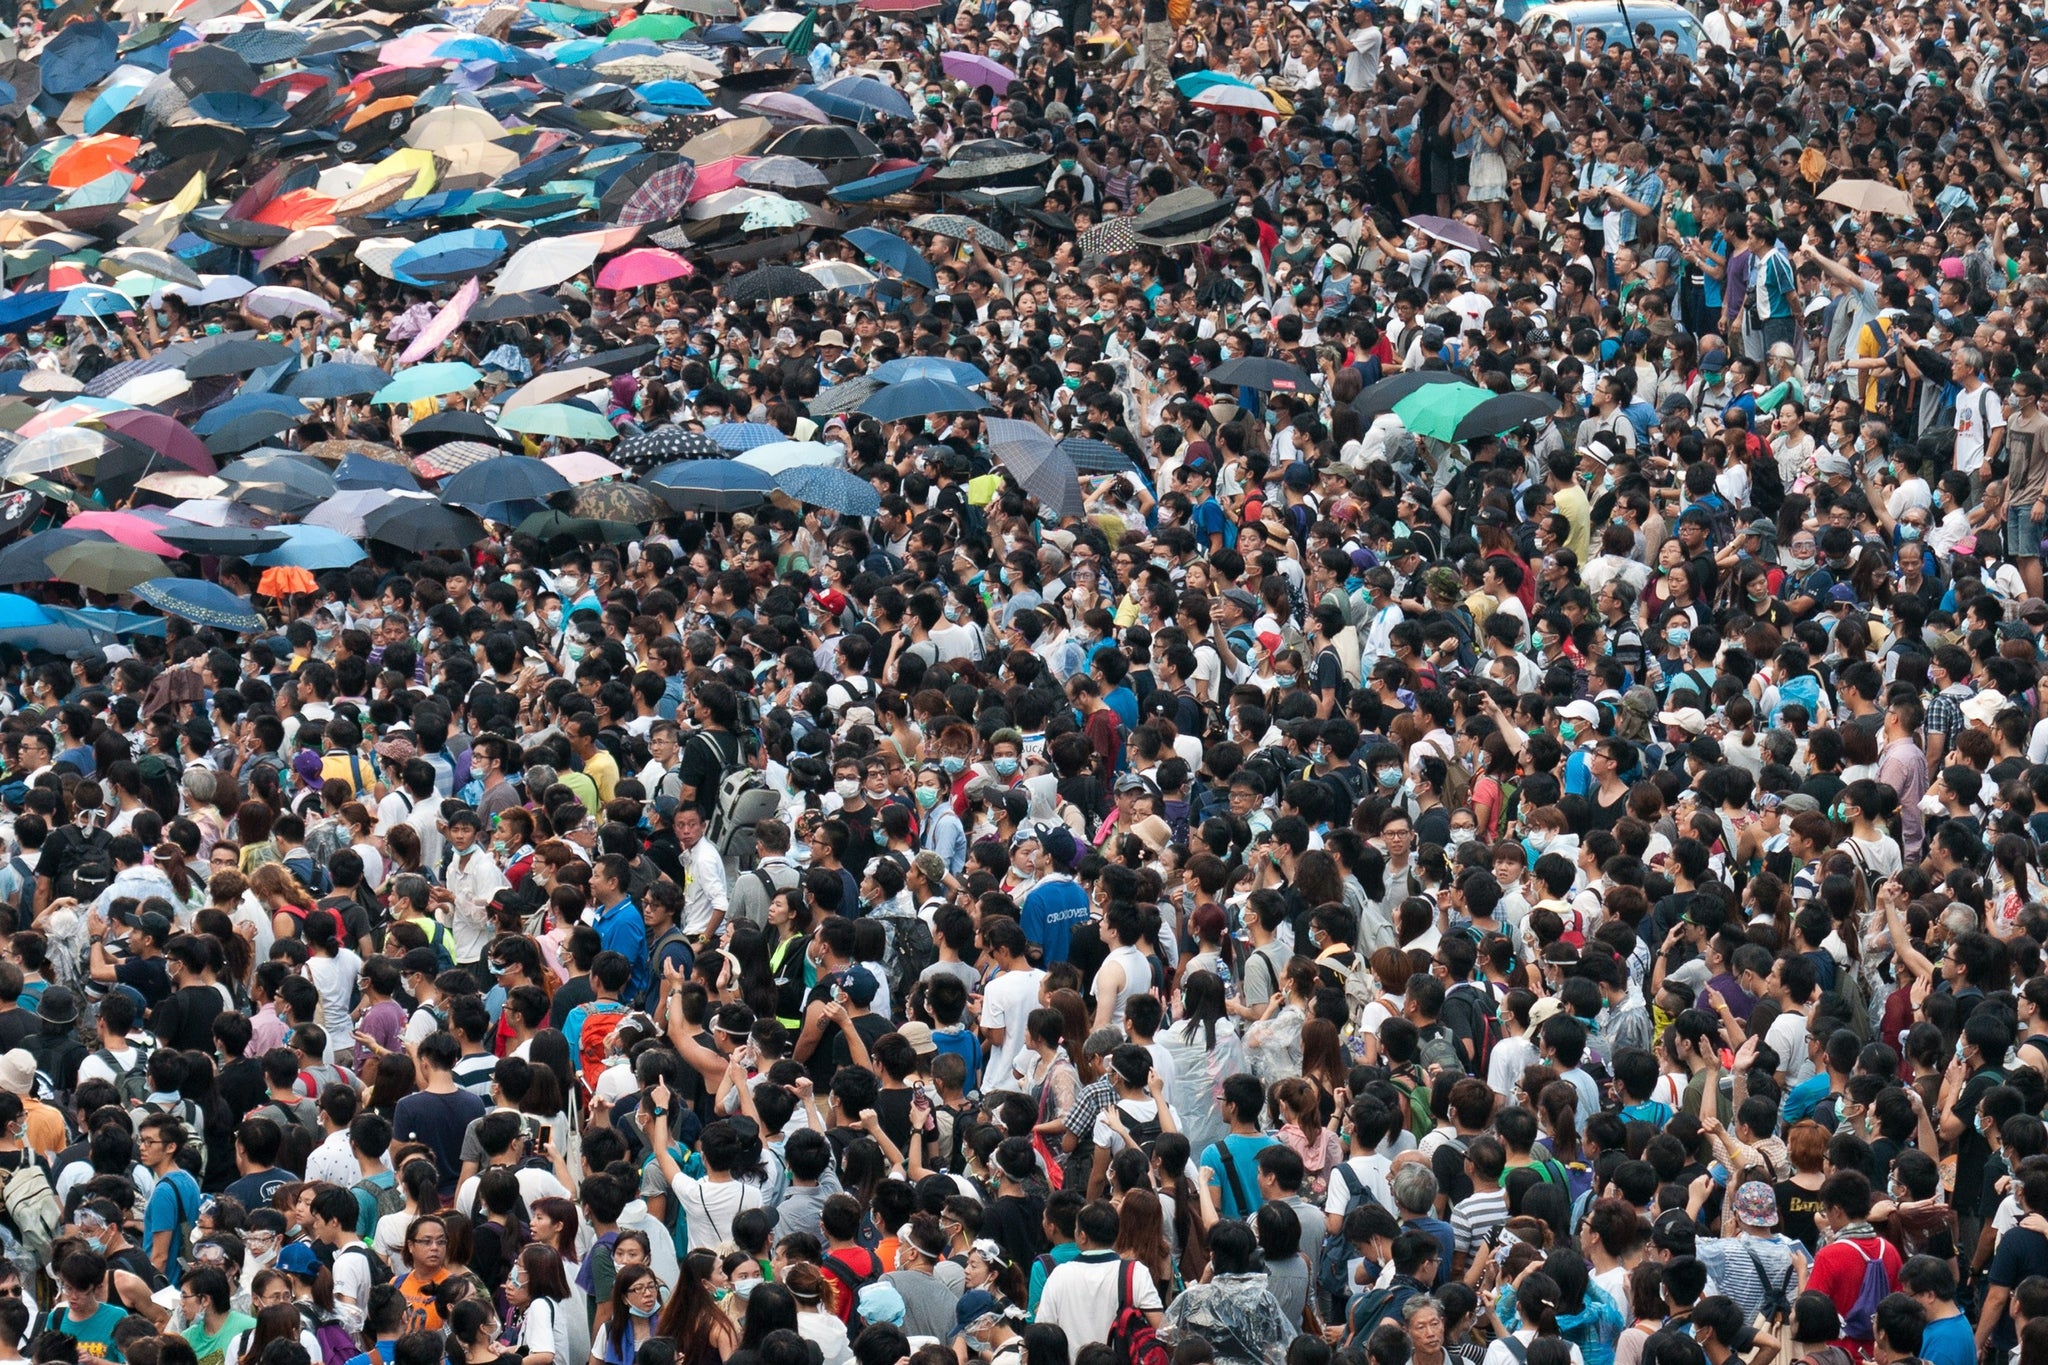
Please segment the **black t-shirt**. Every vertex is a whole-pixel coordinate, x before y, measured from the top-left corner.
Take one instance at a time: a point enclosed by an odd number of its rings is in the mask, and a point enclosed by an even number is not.
[[[908,1088],[895,1089],[884,1087],[877,1094],[875,1110],[884,1132],[901,1151],[908,1152],[911,1129],[911,1101],[915,1092]],[[843,1047],[843,1036],[839,1041]]]
[[[589,976],[585,975],[573,977],[559,988],[551,998],[550,1027],[557,1029],[562,1028],[569,1014],[576,1006],[589,1003],[596,998]]]
[[[462,1141],[469,1124],[486,1113],[486,1103],[472,1092],[460,1089],[446,1093],[420,1091],[402,1098],[397,1104],[394,1126],[394,1139],[423,1142],[433,1153],[441,1175],[440,1190],[444,1199],[455,1195],[460,1170]]]
[[[894,1025],[888,1016],[872,1011],[865,1015],[855,1016],[852,1021],[855,1030],[872,1057],[872,1050],[881,1037],[893,1031]],[[843,1032],[835,1027],[826,1052],[831,1062],[833,1071],[852,1064],[852,1056]],[[907,1123],[905,1133],[907,1142]]]
[[[690,736],[684,744],[678,767],[680,785],[696,790],[694,803],[707,820],[714,812],[720,782],[727,771],[739,764],[739,745],[736,737],[724,731],[704,730]]]
[[[1981,1213],[1982,1175],[1984,1167],[1991,1155],[1989,1144],[1977,1128],[1978,1105],[1986,1092],[2003,1082],[2004,1075],[2000,1069],[1988,1067],[1969,1077],[1951,1112],[1963,1122],[1963,1131],[1958,1143],[1954,1196],[1954,1205],[1959,1218]]]
[[[261,1063],[257,1058],[238,1057],[221,1068],[215,1083],[231,1114],[246,1114],[264,1102],[268,1090]]]
[[[211,1024],[226,1007],[219,990],[212,986],[186,986],[176,991],[156,1006],[150,1015],[150,1023],[162,1046],[182,1051],[189,1050],[211,1053],[212,1049]]]
[[[0,1052],[24,1046],[40,1035],[40,1023],[36,1015],[30,1010],[15,1008],[0,1012]]]
[[[142,995],[147,1005],[153,1007],[170,995],[172,986],[165,959],[161,956],[149,958],[130,956],[115,964],[115,975],[118,983],[132,987]]]
[[[1049,1250],[1043,1234],[1042,1221],[1044,1201],[1036,1195],[1006,1196],[991,1199],[985,1207],[982,1235],[996,1242],[1015,1265],[1028,1266],[1038,1256]]]
[[[1818,1238],[1817,1218],[1821,1207],[1818,1191],[1808,1191],[1787,1179],[1775,1183],[1780,1230],[1783,1235],[1799,1241],[1811,1252],[1816,1246]]]

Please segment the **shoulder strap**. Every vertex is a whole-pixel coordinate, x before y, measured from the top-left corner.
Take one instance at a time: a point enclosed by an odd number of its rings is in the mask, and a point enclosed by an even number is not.
[[[1337,1169],[1340,1178],[1343,1182],[1354,1207],[1364,1192],[1362,1184],[1356,1172],[1351,1166],[1348,1159],[1339,1163]]]
[[[1135,1277],[1136,1261],[1126,1259],[1122,1264],[1118,1282],[1119,1286],[1118,1307],[1119,1315],[1124,1310],[1135,1306]]]
[[[1225,1175],[1240,1218],[1247,1217],[1249,1213],[1249,1203],[1244,1193],[1232,1151],[1228,1145],[1227,1133],[1217,1144]]]

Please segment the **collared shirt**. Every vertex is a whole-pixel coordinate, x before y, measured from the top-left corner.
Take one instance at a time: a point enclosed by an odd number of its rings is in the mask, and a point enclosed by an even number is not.
[[[700,838],[696,845],[681,855],[684,898],[681,926],[686,935],[697,936],[709,931],[716,917],[728,909],[728,892],[722,857],[711,840]]]
[[[1066,1117],[1066,1130],[1079,1141],[1091,1141],[1095,1124],[1103,1112],[1116,1102],[1116,1094],[1113,1081],[1106,1075],[1081,1090]]]
[[[490,905],[492,898],[507,885],[506,878],[487,849],[473,844],[466,853],[453,852],[445,872],[445,884],[454,899],[450,925],[454,936],[453,954],[458,964],[473,964],[481,959],[494,934]]]

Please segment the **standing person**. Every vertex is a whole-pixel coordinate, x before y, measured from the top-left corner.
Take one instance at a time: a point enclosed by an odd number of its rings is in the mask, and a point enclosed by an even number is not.
[[[1036,1322],[1062,1327],[1070,1344],[1106,1341],[1116,1316],[1125,1307],[1137,1307],[1156,1328],[1164,1321],[1163,1301],[1150,1273],[1142,1263],[1121,1258],[1115,1249],[1119,1226],[1118,1209],[1107,1200],[1092,1200],[1081,1209],[1075,1225],[1080,1254],[1050,1272],[1036,1308]]]
[[[152,1264],[173,1286],[180,1283],[189,1230],[199,1217],[202,1196],[198,1181],[178,1164],[177,1156],[188,1135],[181,1120],[164,1114],[143,1120],[136,1137],[137,1158],[156,1181],[145,1210],[143,1247]]]
[[[255,1326],[255,1318],[232,1310],[230,1286],[223,1270],[210,1266],[197,1266],[186,1275],[180,1291],[181,1313],[187,1324],[182,1334],[194,1351],[198,1365],[221,1365],[228,1343]]]
[[[120,1364],[126,1359],[115,1339],[115,1329],[128,1315],[125,1309],[103,1302],[102,1295],[108,1279],[107,1262],[92,1251],[75,1251],[64,1257],[57,1269],[59,1306],[50,1309],[43,1322],[44,1331],[63,1331],[77,1342],[78,1356]]]
[[[1851,1311],[1863,1296],[1867,1267],[1876,1262],[1883,1267],[1886,1294],[1895,1291],[1903,1261],[1898,1248],[1877,1233],[1869,1221],[1873,1193],[1868,1178],[1859,1170],[1839,1170],[1825,1181],[1820,1189],[1821,1221],[1832,1237],[1815,1255],[1807,1289],[1829,1295],[1843,1319],[1843,1335],[1832,1343],[1860,1358],[1868,1354],[1872,1341],[1868,1324],[1851,1324]],[[1860,1326],[1860,1331],[1852,1336],[1851,1326]]]
[[[406,1229],[402,1253],[406,1272],[398,1281],[398,1287],[407,1304],[406,1331],[438,1331],[443,1325],[442,1296],[435,1292],[441,1284],[450,1278],[448,1226],[438,1214],[415,1217]]]
[[[2042,597],[2044,581],[2041,564],[2041,545],[2048,533],[2048,415],[2040,408],[2045,380],[2033,371],[2023,371],[2012,379],[2011,396],[2015,406],[2004,427],[2005,450],[2008,458],[2005,546],[2008,556],[2017,561],[2029,597]]]
[[[470,1123],[483,1116],[487,1107],[483,1099],[457,1084],[453,1073],[461,1055],[461,1045],[452,1033],[439,1029],[420,1042],[416,1059],[426,1084],[398,1101],[393,1122],[394,1135],[400,1141],[425,1144],[439,1168],[442,1199],[453,1198],[459,1182],[462,1139]]]
[[[1252,1229],[1240,1221],[1226,1219],[1209,1230],[1210,1273],[1202,1282],[1192,1285],[1174,1300],[1164,1315],[1161,1335],[1171,1344],[1190,1338],[1208,1342],[1219,1365],[1264,1365],[1284,1355],[1297,1332],[1270,1291]]]
[[[1973,503],[1980,497],[2006,439],[2007,420],[1999,393],[1984,379],[1985,359],[1983,352],[1973,345],[1962,345],[1952,352],[1952,382],[1956,384],[1954,428],[1955,432],[1954,470],[1970,478],[1970,496]],[[2017,505],[2009,495],[2008,506]]]

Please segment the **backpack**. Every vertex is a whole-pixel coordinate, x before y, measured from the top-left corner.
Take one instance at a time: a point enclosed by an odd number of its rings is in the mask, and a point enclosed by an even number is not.
[[[1762,1297],[1759,1310],[1767,1321],[1774,1325],[1782,1323],[1791,1312],[1790,1292],[1797,1266],[1788,1263],[1782,1282],[1774,1283],[1754,1249],[1742,1240],[1741,1245],[1752,1266],[1762,1290]]]
[[[1136,1146],[1149,1158],[1152,1154],[1157,1141],[1164,1131],[1162,1121],[1156,1116],[1148,1120],[1135,1119],[1119,1104],[1114,1107],[1131,1143]]]
[[[1362,964],[1358,967],[1348,967],[1334,960],[1326,965],[1341,978],[1349,1025],[1354,1034],[1362,1031],[1364,1011],[1375,999],[1371,981]]]
[[[1429,1066],[1435,1066],[1450,1074],[1458,1074],[1464,1070],[1464,1061],[1458,1051],[1454,1033],[1440,1022],[1430,1032],[1421,1037],[1419,1063],[1426,1071]]]
[[[1341,1230],[1336,1233],[1325,1233],[1318,1253],[1316,1265],[1317,1285],[1329,1302],[1334,1313],[1341,1312],[1350,1295],[1348,1269],[1353,1249]],[[1336,1171],[1349,1196],[1348,1209],[1378,1202],[1363,1186],[1348,1160],[1339,1164]]]
[[[313,1335],[320,1348],[323,1360],[343,1360],[358,1344],[340,1321],[331,1315],[323,1314],[325,1320],[312,1324]]]
[[[281,1103],[272,1100],[258,1111],[258,1116],[273,1118],[278,1123],[282,1138],[276,1163],[289,1171],[303,1172],[307,1161],[318,1142],[317,1135],[307,1127],[303,1116],[288,1109]]]
[[[357,1182],[351,1191],[369,1194],[377,1219],[404,1210],[405,1196],[393,1174],[386,1172],[388,1183],[381,1182],[378,1177],[367,1177]],[[384,1267],[386,1280],[390,1278],[388,1266],[380,1256],[372,1255],[373,1269],[372,1274],[373,1284],[377,1283],[375,1265]]]
[[[406,919],[404,922],[413,924],[421,928],[437,958],[437,973],[451,970],[456,966],[452,950],[452,934],[448,928],[432,917],[423,915]],[[347,941],[344,932],[343,943]]]
[[[1847,1241],[1865,1260],[1862,1280],[1856,1299],[1848,1312],[1842,1317],[1842,1334],[1845,1339],[1868,1341],[1874,1338],[1874,1312],[1890,1291],[1890,1279],[1884,1267],[1881,1242],[1878,1255],[1870,1256],[1853,1241]]]
[[[734,814],[741,799],[746,792],[766,785],[760,773],[742,761],[736,743],[735,754],[729,760],[710,732],[700,731],[697,736],[709,744],[721,768],[727,769],[719,783],[705,837],[717,847],[723,847],[723,841],[734,827]]]
[[[1405,1080],[1398,1074],[1389,1075],[1390,1080],[1408,1109],[1406,1127],[1418,1141],[1429,1134],[1435,1126],[1431,1105],[1431,1085],[1417,1072],[1413,1081]]]
[[[1118,1365],[1172,1365],[1173,1355],[1144,1312],[1134,1304],[1136,1261],[1125,1260],[1121,1267],[1118,1280],[1118,1308],[1107,1339]]]
[[[1448,1026],[1461,1047],[1471,1051],[1469,1060],[1461,1056],[1460,1063],[1468,1075],[1486,1078],[1494,1047],[1500,1042],[1502,1034],[1497,1015],[1482,988],[1470,987],[1463,989],[1454,989],[1446,995],[1440,1014],[1441,1022]]]
[[[1372,1290],[1358,1296],[1350,1305],[1346,1320],[1349,1339],[1362,1340],[1370,1336],[1371,1331],[1380,1321],[1396,1318],[1398,1314],[1397,1292],[1393,1287]]]
[[[880,1278],[880,1259],[869,1250],[868,1256],[873,1268],[865,1273],[858,1272],[837,1252],[824,1255],[821,1264],[824,1269],[834,1271],[847,1288],[847,1298],[857,1306],[859,1291]],[[859,1321],[857,1307],[851,1315],[855,1321]]]
[[[7,1215],[18,1233],[25,1264],[40,1267],[48,1260],[50,1247],[63,1221],[63,1214],[47,1172],[40,1161],[32,1157],[20,1167],[9,1173],[0,1194]]]
[[[889,974],[890,1000],[907,1003],[923,972],[937,961],[937,952],[930,930],[920,914],[876,916],[889,935],[884,961]]]
[[[586,1011],[579,1037],[579,1070],[585,1085],[593,1091],[605,1067],[606,1041],[631,1012],[627,1008],[612,1002],[615,1008],[602,1013]]]
[[[372,1252],[366,1244],[358,1242],[341,1249],[336,1255],[336,1259],[352,1251],[358,1252],[364,1256],[367,1263],[372,1288],[391,1282],[395,1278],[385,1258]],[[403,1207],[402,1195],[399,1202],[399,1208]],[[383,1211],[380,1205],[380,1217]]]
[[[132,1109],[141,1105],[152,1089],[148,1076],[148,1067],[152,1050],[131,1044],[131,1051],[134,1055],[133,1063],[124,1071],[111,1051],[102,1047],[90,1054],[114,1075],[113,1083],[122,1107]]]

